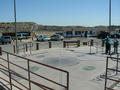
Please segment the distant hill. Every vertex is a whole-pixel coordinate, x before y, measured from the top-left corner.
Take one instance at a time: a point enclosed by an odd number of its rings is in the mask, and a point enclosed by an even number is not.
[[[70,30],[68,29],[73,30],[96,30],[107,31],[109,29],[108,26],[98,26],[92,27],[78,26],[55,26],[41,25],[38,24],[33,22],[17,22],[17,32],[25,32],[30,31],[28,32],[37,31],[57,31]],[[0,30],[1,34],[3,32],[14,32],[15,31],[14,27],[14,23],[12,22],[1,22],[0,25]],[[113,31],[114,30],[117,28],[120,29],[120,26],[115,26],[115,25],[111,27]]]
[[[32,22],[17,22],[17,26],[16,24],[17,28],[17,32],[25,32],[30,31],[30,32],[37,29],[38,25],[36,23]],[[9,22],[5,23],[7,22],[3,22],[1,23],[0,24],[0,31],[1,33],[6,32],[15,32],[15,24],[13,22]]]

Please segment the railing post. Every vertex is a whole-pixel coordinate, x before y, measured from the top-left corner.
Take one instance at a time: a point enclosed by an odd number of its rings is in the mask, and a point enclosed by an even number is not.
[[[90,43],[90,55],[91,53],[91,41]]]
[[[16,52],[18,55],[20,48],[19,50],[20,46],[17,46],[16,49],[17,49]]]
[[[102,40],[102,51],[103,53],[104,44],[104,40]]]
[[[0,46],[0,55],[2,55],[2,48]]]
[[[20,39],[20,43],[22,41],[21,37]]]
[[[119,56],[117,52],[117,59],[116,70],[116,76],[118,73],[118,58]]]
[[[49,43],[49,48],[51,48],[52,47],[52,43],[50,41]]]
[[[28,65],[28,74],[29,86],[29,90],[31,90],[31,86],[30,77],[30,67],[29,60],[27,61]]]
[[[93,45],[93,39],[91,39],[90,44],[92,47]]]
[[[16,53],[16,49],[15,45],[13,45],[13,49],[14,53]]]
[[[30,43],[30,55],[31,53],[31,48],[32,46],[30,41]]]
[[[36,43],[36,50],[39,50],[39,43]]]
[[[9,54],[7,53],[8,66],[9,77],[10,85],[11,90],[12,90],[12,81],[11,78],[12,80],[11,76],[10,65],[9,58]]]
[[[79,48],[80,44],[80,40],[77,41],[77,45]]]
[[[102,40],[102,47],[104,47],[104,40]]]
[[[24,43],[23,45],[24,55],[26,51],[26,45]]]
[[[67,72],[67,90],[69,90],[69,72]]]
[[[26,53],[28,51],[27,42],[26,44]]]
[[[98,53],[98,42],[96,42],[97,46],[96,47],[96,53]]]
[[[63,42],[63,48],[67,47],[66,46],[66,42],[64,40]]]
[[[105,81],[104,90],[106,90],[107,80],[107,75],[108,63],[108,58],[107,56],[106,64],[106,68],[105,77]]]

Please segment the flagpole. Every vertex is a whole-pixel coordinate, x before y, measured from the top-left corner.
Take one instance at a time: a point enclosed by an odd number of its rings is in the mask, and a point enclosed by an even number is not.
[[[16,19],[16,0],[14,0],[14,21],[15,19],[14,23],[15,27],[15,32],[16,44],[16,53],[18,53],[18,49],[17,36],[17,32]]]
[[[111,33],[111,0],[109,0],[109,33]]]

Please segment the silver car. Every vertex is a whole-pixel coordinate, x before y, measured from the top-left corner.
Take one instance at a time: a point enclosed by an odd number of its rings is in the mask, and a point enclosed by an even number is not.
[[[46,35],[39,35],[41,36],[37,37],[37,41],[50,41],[52,39]]]
[[[64,37],[58,34],[55,34],[51,36],[51,40],[63,40],[64,38]]]

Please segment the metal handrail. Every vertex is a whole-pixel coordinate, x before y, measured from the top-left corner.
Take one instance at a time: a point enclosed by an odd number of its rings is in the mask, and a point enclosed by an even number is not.
[[[27,52],[28,48],[32,49],[30,48],[33,47],[33,43],[32,42],[28,42],[26,43],[25,43],[18,45],[18,50],[24,50],[25,51],[26,50]]]
[[[2,52],[9,53],[11,55],[21,58],[25,60],[30,60],[28,61],[33,62],[47,67],[57,70],[67,73],[70,73],[68,71],[58,68],[52,66],[42,63],[35,61],[31,59],[26,58],[15,54],[2,50]]]
[[[12,85],[20,90],[21,90],[23,89],[13,84]],[[1,77],[0,78],[1,79],[5,81],[5,82],[10,83],[10,82]],[[12,89],[11,88],[11,90],[12,90]]]
[[[40,87],[40,88],[44,88],[52,90],[55,90],[51,88],[46,86],[33,81],[28,79],[14,71],[9,69],[10,70],[8,71],[2,68],[0,68],[1,69],[12,74],[21,78],[25,80],[29,81],[34,84]],[[11,76],[11,79],[15,81],[24,87],[29,90],[32,90],[28,88],[24,85],[13,78]],[[0,70],[1,72],[9,77],[9,75],[8,75],[4,72]],[[7,69],[8,69],[8,68],[3,65],[0,64],[2,66]],[[11,86],[12,85],[16,87],[14,84],[11,83]],[[18,85],[17,87],[18,89],[23,90],[19,88],[21,87],[18,88]],[[10,83],[11,82],[7,81],[8,82]],[[5,81],[5,80],[4,79],[4,81]],[[12,89],[11,88],[11,90],[12,90]]]
[[[118,58],[118,54],[116,59],[116,57],[107,57],[106,64],[106,68],[105,77],[105,81],[104,90],[111,89],[109,90],[114,90],[113,87],[118,84],[119,82],[120,84],[120,79],[118,80],[113,79],[109,78],[108,77],[107,75],[109,74],[107,73],[109,69],[110,70],[115,71],[117,76],[118,72],[120,72],[120,70],[118,70],[118,63],[120,63],[119,59],[120,60],[120,58]],[[110,68],[109,67],[109,59],[116,62],[116,69]],[[114,81],[116,82],[111,85],[112,87],[107,87],[107,79],[113,81]]]
[[[31,83],[35,84],[35,85],[39,86],[44,89],[48,89],[53,90],[53,89],[38,83],[31,80],[30,79],[30,73],[35,74],[33,75],[39,76],[39,77],[44,79],[50,82],[60,86],[66,89],[67,90],[69,90],[69,72],[55,67],[48,65],[35,61],[31,59],[26,58],[21,56],[16,55],[12,53],[10,53],[6,51],[3,50],[1,51],[7,54],[7,60],[1,57],[0,58],[0,59],[5,61],[8,62],[8,68],[3,65],[0,64],[2,66],[5,68],[6,68],[10,71],[8,71],[10,76],[9,76],[11,85],[11,89],[12,87],[11,79],[14,79],[10,77],[12,76],[10,75],[13,74],[19,77],[20,77],[25,80],[29,81],[29,89],[31,90]],[[45,77],[35,73],[31,71],[30,72],[30,68],[29,64],[30,62],[40,64],[38,65],[42,65],[49,68],[54,69],[58,71],[59,71],[63,72],[67,74],[66,83],[67,81],[66,85],[59,84],[59,83],[49,79]],[[27,61],[28,65],[28,69],[26,69],[20,66],[15,64],[16,63],[12,63],[10,60],[9,62],[9,55],[12,55],[18,57]],[[19,74],[14,71],[11,70],[9,66],[9,64],[11,64],[15,65],[15,66],[20,68],[28,72],[28,79]]]
[[[8,72],[10,71],[5,70],[6,69],[0,68],[1,69],[0,71],[5,75],[9,77],[9,74],[8,76],[4,71],[5,71]],[[28,88],[24,85],[18,81],[11,77],[14,81],[21,85],[27,89],[30,89]],[[2,70],[3,70],[4,70],[3,72]]]
[[[46,78],[42,76],[30,71],[30,73],[31,73],[42,78],[54,83],[63,87],[66,88],[66,86],[60,84],[55,82],[52,80]],[[10,69],[11,72],[10,73],[15,75],[19,77],[21,77],[27,80],[29,79],[27,79],[23,76],[14,71]],[[27,69],[26,69],[14,64],[14,65],[20,67],[18,68],[22,68],[22,69],[27,71]],[[1,64],[0,65],[7,69],[7,67]],[[2,70],[7,71],[5,69]],[[9,62],[12,64],[14,63]],[[8,72],[9,72],[9,71],[8,70]],[[33,81],[32,80],[32,82],[33,82]],[[35,83],[35,82],[34,81],[34,83]],[[42,84],[41,85],[42,87]],[[44,85],[43,84],[43,86],[44,86]]]

